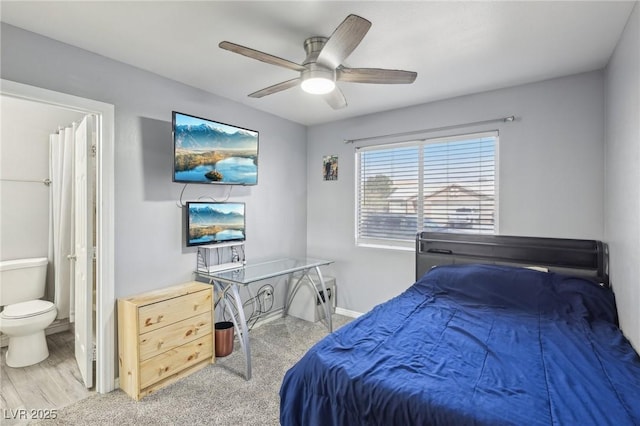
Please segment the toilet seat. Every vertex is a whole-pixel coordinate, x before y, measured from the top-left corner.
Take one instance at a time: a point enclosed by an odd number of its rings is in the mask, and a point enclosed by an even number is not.
[[[54,304],[51,302],[43,300],[32,300],[5,306],[4,310],[2,311],[1,316],[6,319],[22,319],[41,315],[56,309]]]

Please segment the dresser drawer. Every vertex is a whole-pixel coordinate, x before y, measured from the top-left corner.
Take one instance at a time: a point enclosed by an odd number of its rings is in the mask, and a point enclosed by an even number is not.
[[[143,389],[161,380],[168,378],[184,369],[204,361],[209,361],[213,352],[213,348],[211,336],[204,336],[184,345],[175,348],[140,363],[140,389]]]
[[[139,336],[140,360],[143,361],[166,351],[194,340],[205,335],[211,336],[212,330],[212,315],[210,311],[166,326],[143,334]]]
[[[145,333],[176,322],[211,310],[212,306],[211,291],[201,291],[177,297],[140,307],[138,320],[140,334]]]

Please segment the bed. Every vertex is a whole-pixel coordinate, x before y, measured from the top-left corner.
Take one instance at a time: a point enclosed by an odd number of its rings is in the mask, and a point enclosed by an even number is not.
[[[608,285],[605,246],[599,241],[497,236],[464,236],[449,234],[419,233],[416,240],[416,283],[400,295],[380,305],[321,340],[285,374],[280,391],[280,420],[282,425],[425,425],[430,424],[519,425],[580,424],[615,425],[640,424],[640,358],[618,328],[614,297]]]

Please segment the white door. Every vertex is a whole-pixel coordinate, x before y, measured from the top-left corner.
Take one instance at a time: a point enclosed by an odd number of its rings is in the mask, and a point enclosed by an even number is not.
[[[94,194],[94,172],[92,150],[95,145],[95,116],[87,115],[76,129],[75,164],[75,269],[75,356],[85,385],[90,389],[93,385],[93,308],[94,274],[93,270],[94,252],[94,219],[95,215]]]

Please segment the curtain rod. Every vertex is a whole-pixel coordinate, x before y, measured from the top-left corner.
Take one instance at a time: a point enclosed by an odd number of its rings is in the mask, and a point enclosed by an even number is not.
[[[351,139],[345,139],[344,141],[346,144],[358,141],[374,140],[392,137],[405,136],[452,129],[497,122],[511,122],[515,121],[516,117],[512,115],[512,116],[486,120],[453,125],[445,126],[434,128],[418,130],[406,132],[375,136]]]

